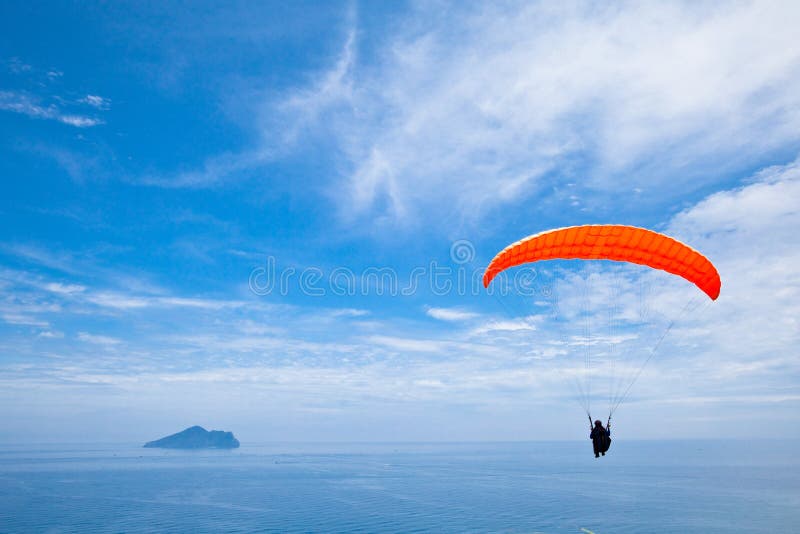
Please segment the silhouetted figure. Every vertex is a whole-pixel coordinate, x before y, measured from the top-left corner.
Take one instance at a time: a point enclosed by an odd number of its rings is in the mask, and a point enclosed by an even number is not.
[[[600,420],[595,420],[593,429],[591,428],[590,438],[593,442],[593,448],[596,459],[602,454],[604,457],[606,450],[607,452],[611,444],[610,431],[610,423],[608,424],[608,428],[605,428]]]

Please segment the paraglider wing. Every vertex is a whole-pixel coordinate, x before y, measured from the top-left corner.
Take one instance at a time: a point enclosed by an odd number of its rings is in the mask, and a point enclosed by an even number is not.
[[[603,259],[640,264],[665,271],[682,277],[695,285],[709,296],[712,300],[716,300],[720,293],[721,281],[716,268],[706,257],[690,247],[666,235],[642,228],[620,225],[585,225],[549,230],[523,239],[506,247],[490,263],[483,276],[484,288],[488,286],[498,273],[506,269],[526,263],[554,259]]]

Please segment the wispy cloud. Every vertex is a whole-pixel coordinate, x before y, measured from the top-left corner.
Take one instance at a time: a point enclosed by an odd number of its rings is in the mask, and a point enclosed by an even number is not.
[[[39,318],[29,315],[14,313],[2,313],[0,317],[5,322],[9,324],[15,325],[36,326],[45,328],[49,326],[48,322]]]
[[[547,185],[581,175],[574,190],[565,192],[564,202],[605,192],[647,191],[647,198],[674,198],[674,192],[722,181],[725,171],[759,158],[764,152],[796,143],[800,129],[800,51],[793,33],[798,7],[786,4],[739,3],[713,6],[702,4],[591,6],[580,2],[558,5],[515,3],[461,10],[442,9],[438,4],[420,8],[405,26],[387,37],[379,65],[357,75],[338,68],[334,92],[355,111],[350,114],[331,112],[326,118],[351,166],[343,182],[349,194],[337,194],[343,213],[398,224],[428,224],[441,220],[479,220],[487,211],[538,194],[552,194]],[[299,105],[295,120],[302,124],[304,115]],[[327,87],[325,73],[316,85]],[[310,101],[329,102],[320,95]],[[294,100],[305,101],[300,91]]]
[[[432,318],[444,321],[460,322],[473,319],[479,316],[477,313],[458,308],[442,308],[430,307],[426,309],[426,314]]]
[[[57,331],[53,331],[47,330],[49,331],[43,331],[38,334],[38,337],[42,338],[59,339],[63,338],[64,336],[63,332]]]
[[[290,128],[277,136],[284,148],[289,147],[296,142],[301,132],[317,125],[331,113],[341,112],[344,107],[345,114],[349,116],[354,97],[353,77],[357,59],[356,36],[356,29],[351,26],[341,51],[332,68],[324,72],[316,79],[311,87],[299,90],[281,101],[278,107],[279,114],[289,119]],[[268,137],[274,140],[275,136]]]
[[[491,320],[482,325],[476,327],[471,330],[471,335],[480,335],[492,332],[503,331],[512,332],[537,330],[536,323],[541,323],[541,317],[532,316],[515,319],[503,320]]]
[[[77,339],[81,341],[93,344],[102,345],[116,345],[121,343],[121,339],[114,338],[109,336],[92,334],[85,332],[78,332]]]
[[[102,120],[95,117],[65,112],[60,109],[55,104],[46,105],[42,105],[37,98],[31,96],[23,93],[8,91],[0,91],[0,110],[22,114],[32,118],[52,120],[65,124],[79,128],[86,128],[103,124]]]
[[[769,168],[756,175],[750,184],[734,190],[717,193],[675,217],[667,230],[706,252],[719,269],[723,284],[719,301],[708,310],[704,322],[708,330],[706,336],[712,344],[709,351],[721,367],[759,360],[776,352],[790,354],[800,343],[800,330],[796,319],[800,314],[800,275],[794,267],[800,260],[800,238],[797,234],[800,221],[800,162],[796,161],[789,165]],[[792,365],[794,374],[798,369]]]
[[[514,2],[500,6],[478,5],[456,9],[420,4],[378,42],[373,63],[358,62],[359,33],[354,16],[339,54],[307,84],[264,104],[265,113],[255,116],[262,134],[251,150],[212,156],[197,170],[142,179],[146,183],[168,187],[209,187],[295,151],[335,148],[339,179],[327,191],[347,223],[363,218],[394,227],[476,222],[500,206],[516,205],[533,196],[557,197],[559,205],[572,205],[575,210],[599,209],[593,199],[611,194],[631,196],[631,204],[672,202],[681,194],[724,181],[731,171],[751,166],[773,150],[785,149],[800,138],[800,48],[795,43],[793,21],[798,14],[796,5],[759,3],[598,6],[577,2],[556,6]]]
[[[49,282],[44,286],[47,290],[55,293],[66,294],[80,293],[86,290],[85,286],[78,284],[66,284],[58,282]]]
[[[267,111],[255,114],[258,128],[263,130],[260,138],[254,141],[254,148],[233,152],[217,154],[206,159],[198,168],[172,173],[144,175],[135,179],[136,183],[167,188],[205,188],[223,185],[285,156],[297,148],[298,141],[306,135],[317,137],[328,128],[329,113],[350,115],[352,111],[351,101],[353,97],[352,77],[357,58],[356,39],[356,28],[352,26],[348,31],[340,53],[335,59],[331,68],[320,74],[309,87],[300,88],[266,105]]]
[[[207,159],[200,168],[173,173],[155,174],[144,175],[134,179],[137,184],[169,188],[206,188],[227,183],[231,177],[235,177],[242,172],[250,171],[272,160],[273,156],[269,149],[259,149],[242,152],[218,154]]]
[[[83,98],[79,100],[79,102],[101,110],[106,110],[110,108],[110,100],[101,96],[95,95],[88,95]]]

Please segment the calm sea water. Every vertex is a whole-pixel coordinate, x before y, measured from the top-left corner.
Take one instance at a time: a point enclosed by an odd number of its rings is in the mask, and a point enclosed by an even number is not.
[[[76,446],[0,446],[0,532],[125,532],[148,531],[179,532],[438,532],[695,533],[763,533],[800,532],[800,463],[791,443],[760,441],[615,442],[607,457],[595,460],[588,439],[585,443],[557,442],[466,444],[298,444],[244,445],[236,451],[166,451],[116,445]]]

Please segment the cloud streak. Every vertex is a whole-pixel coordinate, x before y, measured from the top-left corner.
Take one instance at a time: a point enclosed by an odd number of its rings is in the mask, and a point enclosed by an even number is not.
[[[455,322],[465,321],[479,317],[479,314],[458,308],[443,308],[431,307],[426,310],[426,314],[432,318],[444,321]]]
[[[35,98],[27,94],[9,91],[0,91],[0,110],[21,114],[31,118],[51,120],[79,128],[89,128],[103,124],[103,120],[93,117],[84,115],[69,113],[63,111],[53,104],[47,105],[43,105]]]

